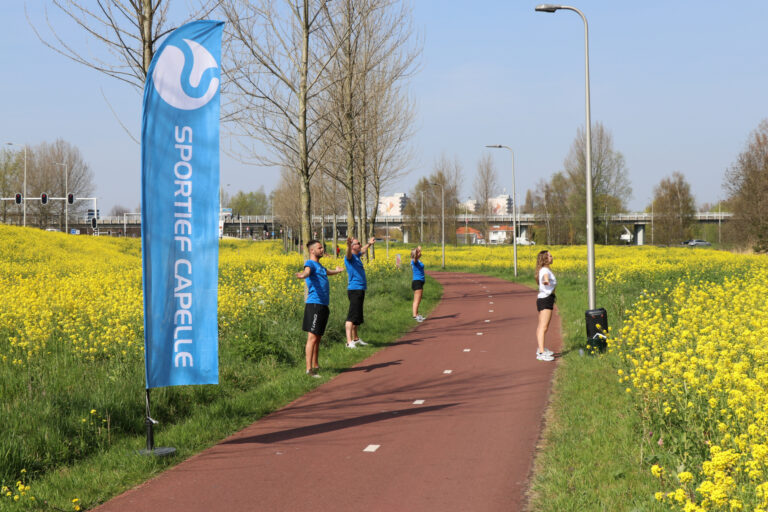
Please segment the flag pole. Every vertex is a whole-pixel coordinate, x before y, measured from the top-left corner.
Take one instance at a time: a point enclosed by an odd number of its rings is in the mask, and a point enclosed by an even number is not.
[[[163,457],[175,454],[176,449],[172,447],[163,447],[155,448],[154,443],[154,433],[153,431],[154,425],[160,423],[151,417],[150,410],[150,388],[147,388],[145,398],[146,413],[145,422],[147,439],[146,440],[146,449],[138,451],[142,455],[155,455],[153,456]]]

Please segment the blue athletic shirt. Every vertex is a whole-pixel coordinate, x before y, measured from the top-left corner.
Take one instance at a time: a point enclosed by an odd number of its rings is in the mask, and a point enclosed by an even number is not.
[[[348,290],[366,290],[367,286],[367,283],[365,271],[362,260],[359,254],[352,253],[349,259],[345,257],[344,261],[348,277]]]
[[[321,264],[312,260],[306,260],[304,267],[310,267],[310,275],[305,279],[308,293],[307,294],[306,303],[329,305],[329,283],[326,270]]]
[[[424,268],[424,264],[419,260],[411,260],[411,264],[413,275],[413,281],[424,281],[425,279]]]

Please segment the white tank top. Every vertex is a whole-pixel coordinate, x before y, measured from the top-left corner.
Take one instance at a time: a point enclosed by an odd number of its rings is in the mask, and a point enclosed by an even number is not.
[[[547,267],[542,267],[539,271],[539,289],[538,298],[545,298],[549,296],[553,293],[555,289],[557,284],[555,276],[553,272]],[[546,274],[548,277],[549,285],[545,285],[543,282],[543,278]]]

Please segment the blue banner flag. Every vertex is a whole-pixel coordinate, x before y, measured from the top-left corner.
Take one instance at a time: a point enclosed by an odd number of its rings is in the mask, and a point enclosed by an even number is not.
[[[217,21],[194,21],[179,28],[169,35],[155,54],[148,72],[144,94],[142,129],[142,238],[146,389],[165,386],[218,383],[218,341],[217,318],[219,183],[219,130],[221,37],[224,23]]]

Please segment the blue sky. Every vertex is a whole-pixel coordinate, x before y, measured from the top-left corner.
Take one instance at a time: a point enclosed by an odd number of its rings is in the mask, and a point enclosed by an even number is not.
[[[724,171],[735,162],[749,135],[768,114],[768,1],[748,0],[736,4],[714,1],[676,1],[647,0],[640,2],[581,0],[572,4],[584,12],[589,22],[592,121],[601,122],[613,135],[615,149],[624,154],[633,190],[630,209],[641,210],[651,197],[653,186],[676,170],[687,176],[698,203],[712,203],[723,197]],[[492,151],[502,186],[511,191],[509,152],[484,149],[485,144],[503,144],[514,148],[517,195],[522,202],[526,190],[561,169],[578,127],[585,125],[583,22],[575,12],[536,13],[535,3],[516,0],[413,0],[414,24],[424,44],[419,73],[412,79],[411,92],[417,106],[415,153],[410,172],[387,192],[408,192],[442,154],[458,159],[464,169],[463,197],[471,195],[476,164],[485,151]],[[140,148],[118,124],[103,95],[129,130],[138,138],[141,112],[140,92],[54,53],[39,42],[26,21],[23,0],[6,0],[0,4],[0,17],[4,22],[0,45],[4,50],[4,76],[0,84],[0,140],[33,145],[60,137],[79,147],[94,171],[100,210],[106,214],[117,203],[132,209],[140,203]],[[278,170],[247,165],[222,157],[222,181],[231,192],[264,188],[268,191],[278,182]],[[43,0],[27,0],[27,7],[33,19],[42,20]],[[82,38],[74,32],[73,42]]]

